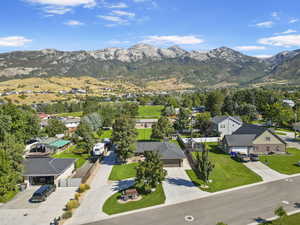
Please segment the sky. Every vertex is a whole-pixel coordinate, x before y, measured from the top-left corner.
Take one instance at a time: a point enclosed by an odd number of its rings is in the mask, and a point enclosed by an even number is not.
[[[67,51],[80,50],[94,50],[111,47],[122,47],[127,48],[138,43],[145,43],[161,47],[176,45],[188,50],[196,50],[205,51],[223,46],[229,47],[248,55],[260,57],[268,57],[282,51],[300,49],[300,0],[253,0],[249,1],[233,0],[92,0],[2,0],[0,11],[0,52],[24,50],[36,50],[50,48]]]

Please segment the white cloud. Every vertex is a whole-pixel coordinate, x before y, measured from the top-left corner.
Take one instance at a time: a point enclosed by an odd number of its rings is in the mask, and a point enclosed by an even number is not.
[[[257,27],[266,28],[271,28],[272,27],[274,23],[271,21],[264,21],[266,22],[262,22],[255,24]]]
[[[5,47],[21,47],[25,45],[27,43],[29,43],[33,41],[22,36],[10,36],[8,37],[0,37],[0,46]]]
[[[46,5],[66,6],[74,7],[75,6],[79,6],[81,5],[85,7],[92,7],[96,6],[96,1],[94,0],[26,0],[29,2],[41,4]]]
[[[199,44],[204,42],[205,41],[193,35],[182,36],[172,35],[170,36],[147,36],[145,40],[141,41],[145,43],[160,44],[180,44],[184,45]]]
[[[254,55],[253,57],[265,59],[263,58],[269,58],[273,56],[274,55],[270,55],[265,54],[261,55]]]
[[[235,47],[236,50],[243,51],[253,51],[260,50],[264,50],[267,48],[264,46],[239,46]]]
[[[76,20],[70,20],[66,22],[63,24],[70,26],[81,26],[85,24],[81,22]]]
[[[258,40],[258,43],[266,45],[278,46],[283,47],[289,47],[300,46],[300,35],[281,35],[277,36],[270,37],[264,38],[262,38]]]
[[[290,24],[298,22],[300,20],[296,18],[294,18],[290,20],[289,23],[292,23]]]
[[[135,17],[135,13],[123,11],[121,10],[116,10],[112,11],[112,14],[119,16],[120,16]]]
[[[279,13],[277,12],[272,12],[271,16],[275,19],[278,20],[280,20]]]
[[[283,32],[275,33],[275,35],[284,34],[296,33],[297,31],[298,30],[289,29]]]
[[[124,25],[128,24],[128,20],[122,18],[118,16],[101,15],[100,15],[97,17],[100,18],[110,22],[114,22],[114,24],[109,24],[105,26],[112,27],[118,25]]]
[[[72,9],[64,7],[46,7],[42,10],[48,14],[64,15],[65,14],[71,11],[72,11]]]
[[[121,2],[114,4],[106,6],[109,8],[113,8],[111,9],[115,8],[118,9],[116,8],[120,9],[124,8],[128,8],[127,4],[122,2]]]

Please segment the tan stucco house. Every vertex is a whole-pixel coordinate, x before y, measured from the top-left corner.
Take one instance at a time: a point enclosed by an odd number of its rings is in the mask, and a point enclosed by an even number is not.
[[[231,135],[224,135],[223,142],[224,150],[229,153],[238,153],[236,152],[247,154],[252,154],[250,153],[259,154],[269,154],[276,153],[278,154],[286,152],[286,143],[278,136],[266,127],[249,124],[245,124],[242,126]]]

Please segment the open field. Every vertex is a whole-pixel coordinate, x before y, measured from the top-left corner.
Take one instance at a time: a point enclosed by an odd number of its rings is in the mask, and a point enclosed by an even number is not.
[[[159,118],[161,115],[161,110],[165,107],[158,105],[147,105],[143,106],[139,106],[138,115],[138,117],[143,118]]]
[[[156,205],[163,204],[165,201],[165,196],[162,185],[161,184],[157,187],[156,191],[151,193],[147,195],[143,195],[141,200],[129,202],[125,204],[121,204],[117,202],[118,198],[120,198],[121,194],[120,192],[117,193],[113,195],[107,199],[103,206],[103,212],[104,212],[109,215],[120,213],[133,210],[144,208]]]
[[[292,174],[300,173],[300,168],[297,164],[300,160],[300,150],[299,150],[295,148],[288,148],[287,150],[289,154],[287,155],[276,155],[260,156],[260,160],[268,166],[274,170],[278,171],[280,173],[287,174],[291,175]]]
[[[214,192],[223,190],[244,185],[258,182],[263,180],[262,178],[253,172],[241,163],[234,160],[228,155],[219,150],[216,143],[209,144],[210,153],[209,151],[209,157],[215,166],[214,170],[211,174],[210,178],[213,182],[208,184],[209,188],[207,189],[201,189],[209,192]],[[205,184],[201,179],[198,178],[193,170],[186,170],[187,173],[191,180],[198,186]]]

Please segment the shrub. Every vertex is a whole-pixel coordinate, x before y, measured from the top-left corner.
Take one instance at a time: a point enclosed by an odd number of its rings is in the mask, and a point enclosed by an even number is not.
[[[79,201],[75,199],[71,200],[69,200],[66,206],[67,210],[71,210],[72,209],[80,207],[79,206]]]
[[[90,188],[90,186],[88,184],[84,184],[85,188],[85,190],[89,190]]]
[[[72,217],[72,212],[71,211],[67,211],[63,213],[62,216],[63,219],[67,219]]]
[[[75,193],[75,200],[77,200],[78,201],[81,195],[79,194],[81,193]]]
[[[85,192],[85,191],[90,189],[90,186],[87,184],[80,184],[79,189],[79,191],[77,192],[81,193]]]

